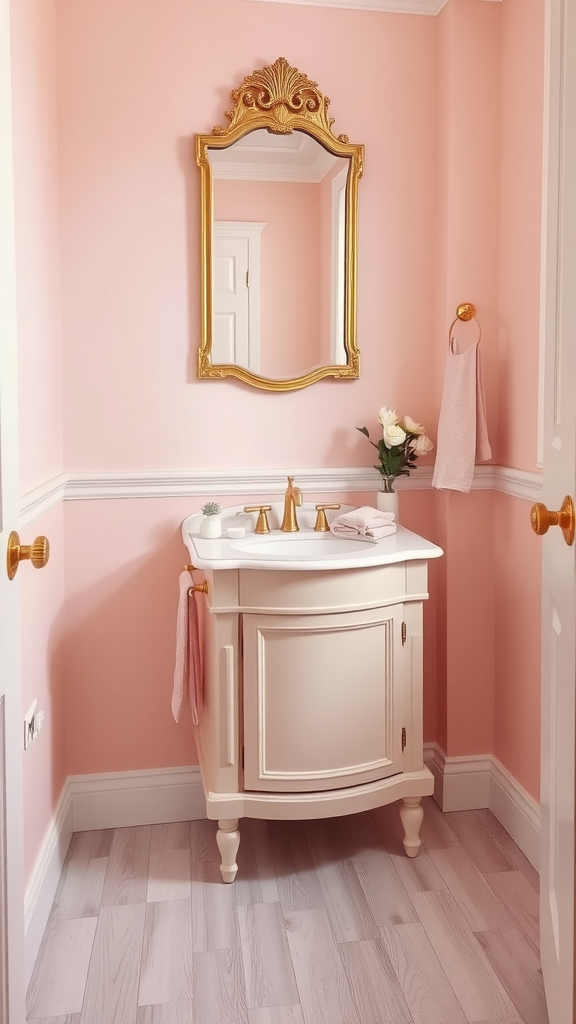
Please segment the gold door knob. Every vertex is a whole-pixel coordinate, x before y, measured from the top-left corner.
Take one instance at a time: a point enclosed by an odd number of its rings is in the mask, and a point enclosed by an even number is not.
[[[574,506],[571,496],[566,496],[559,511],[549,511],[543,503],[536,503],[531,510],[531,527],[537,535],[544,535],[552,525],[560,525],[566,544],[572,545],[575,533],[575,513]]]
[[[21,545],[19,536],[17,532],[12,531],[9,537],[7,553],[7,571],[9,579],[13,579],[18,569],[19,562],[29,558],[35,568],[41,568],[45,566],[49,559],[50,549],[48,539],[44,536],[37,536],[31,545]]]

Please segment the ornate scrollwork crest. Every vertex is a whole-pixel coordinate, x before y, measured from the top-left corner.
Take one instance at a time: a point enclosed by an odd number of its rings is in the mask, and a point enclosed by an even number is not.
[[[280,57],[273,64],[262,68],[245,77],[241,85],[230,93],[235,104],[234,110],[225,112],[230,121],[227,129],[217,126],[213,128],[213,135],[222,135],[257,118],[263,113],[269,116],[268,129],[275,134],[288,134],[305,119],[313,122],[329,135],[333,135],[331,128],[335,118],[329,118],[327,112],[331,100],[320,92],[317,84],[291,65],[284,57]],[[346,144],[349,138],[345,135],[339,135],[337,140]]]

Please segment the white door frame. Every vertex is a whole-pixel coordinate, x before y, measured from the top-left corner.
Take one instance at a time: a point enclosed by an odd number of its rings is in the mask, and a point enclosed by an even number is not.
[[[576,269],[576,22],[574,0],[547,0],[543,201],[540,394],[539,403],[541,450],[543,465],[543,502],[551,509],[557,510],[566,494],[576,499],[576,314],[573,295]],[[540,922],[542,964],[550,1024],[573,1024],[574,1018],[575,773],[576,743],[576,549],[566,545],[556,526],[542,539],[542,662]]]
[[[20,594],[18,579],[9,582],[6,570],[6,549],[9,532],[18,528],[19,516],[18,428],[17,415],[17,332],[12,113],[10,42],[10,0],[0,0],[0,355],[0,691],[5,694],[6,862],[7,887],[6,902],[8,1009],[7,1024],[22,1024],[25,1018],[23,826],[23,731],[21,685]]]

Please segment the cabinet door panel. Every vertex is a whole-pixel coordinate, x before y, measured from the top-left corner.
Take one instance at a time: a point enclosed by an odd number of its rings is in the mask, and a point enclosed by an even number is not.
[[[245,790],[316,791],[358,785],[403,771],[401,741],[405,659],[401,641],[402,606],[333,615],[286,616],[244,615],[244,696]]]

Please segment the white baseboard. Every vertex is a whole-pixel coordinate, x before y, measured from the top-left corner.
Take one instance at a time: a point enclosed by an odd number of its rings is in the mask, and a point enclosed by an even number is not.
[[[443,811],[468,810],[489,807],[490,778],[492,759],[490,755],[481,756],[475,755],[469,756],[447,757],[436,743],[425,745],[424,758],[435,778],[434,798]]]
[[[37,858],[25,895],[25,967],[27,984],[30,979],[48,919],[73,830],[71,801],[66,781]]]
[[[538,803],[528,794],[493,755],[447,757],[437,744],[425,744],[424,759],[434,776],[435,784],[434,798],[444,812],[488,808],[505,829],[533,866],[539,869],[540,823],[540,811]]]
[[[80,831],[146,824],[153,824],[198,819],[207,816],[199,766],[183,767],[97,774],[82,776],[69,776],[67,780],[71,795],[73,830]]]
[[[489,809],[510,835],[534,867],[539,871],[540,859],[540,806],[518,783],[497,759],[493,757],[490,781]]]

